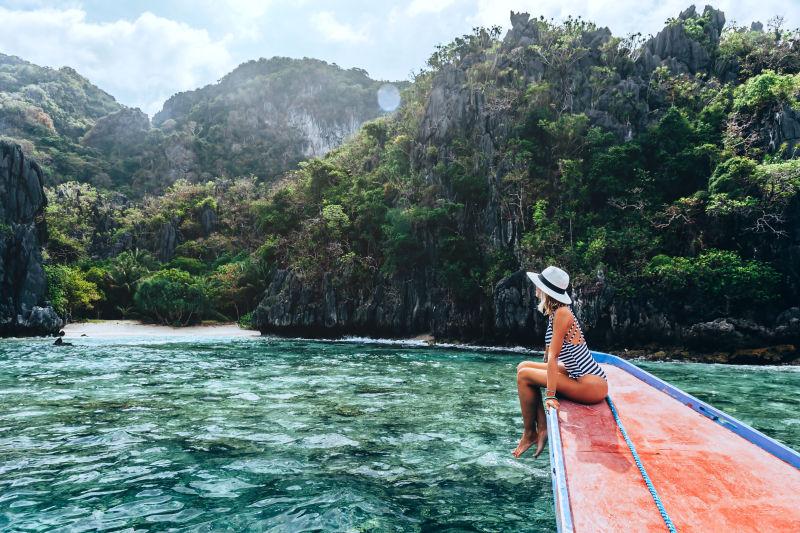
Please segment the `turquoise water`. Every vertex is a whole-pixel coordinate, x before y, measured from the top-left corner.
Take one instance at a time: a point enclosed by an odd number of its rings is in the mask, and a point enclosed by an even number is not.
[[[0,342],[0,530],[53,530],[322,531],[551,531],[555,530],[547,453],[534,460],[530,453],[516,461],[511,455],[522,427],[515,385],[515,364],[532,356],[361,343],[332,343],[264,338],[212,339],[207,340],[134,338],[118,340],[80,338],[73,347],[53,349],[49,340],[8,340]],[[714,365],[647,363],[643,367],[792,446],[800,447],[799,403],[800,368],[725,367]]]

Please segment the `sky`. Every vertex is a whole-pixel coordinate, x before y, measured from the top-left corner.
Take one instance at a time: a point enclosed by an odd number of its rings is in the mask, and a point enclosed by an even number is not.
[[[314,57],[346,68],[363,67],[375,80],[407,80],[423,66],[437,44],[443,44],[477,26],[501,25],[504,30],[510,27],[509,13],[513,10],[562,21],[568,15],[579,16],[611,29],[615,35],[624,36],[638,31],[645,35],[658,33],[665,21],[690,5],[690,0],[258,0],[101,0],[69,1],[35,0],[0,0],[0,19],[4,28],[0,36],[0,51],[48,67],[70,66],[125,105],[139,108],[152,116],[172,94],[213,83],[245,61],[271,56]],[[708,3],[725,12],[728,24],[747,25],[756,19],[765,23],[775,15],[784,17],[786,28],[800,27],[800,0],[715,0]],[[706,4],[697,4],[698,12]]]

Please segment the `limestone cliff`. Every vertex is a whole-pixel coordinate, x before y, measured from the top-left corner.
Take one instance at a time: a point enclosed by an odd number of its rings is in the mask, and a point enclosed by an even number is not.
[[[47,235],[44,213],[46,201],[43,189],[43,176],[38,164],[26,158],[19,146],[0,141],[0,225],[0,299],[0,335],[35,335],[55,333],[63,324],[51,306],[46,301],[47,287],[40,248]]]
[[[320,157],[352,135],[363,123],[385,113],[378,105],[377,91],[382,82],[371,79],[363,69],[347,69],[315,59],[276,58],[245,62],[214,84],[173,95],[153,118],[152,127],[148,116],[139,110],[125,107],[70,68],[53,69],[40,67],[16,57],[0,54],[0,134],[20,144],[46,168],[47,186],[72,180],[123,193],[132,198],[161,192],[177,180],[206,181],[221,176],[232,177],[254,175],[268,182],[309,157]]]
[[[178,93],[165,102],[162,110],[153,117],[153,124],[165,133],[173,150],[168,155],[171,178],[223,175],[232,176],[253,174],[265,179],[277,176],[303,159],[322,156],[354,133],[361,124],[382,114],[377,101],[377,92],[380,82],[370,79],[362,69],[345,70],[320,60],[275,57],[246,62],[214,84],[196,90]]]
[[[501,280],[495,287],[492,306],[467,308],[454,305],[442,289],[424,278],[406,279],[380,279],[375,291],[364,292],[352,287],[338,287],[329,273],[320,285],[308,285],[290,271],[280,270],[275,273],[252,319],[262,332],[301,336],[334,337],[353,335],[395,338],[431,333],[438,341],[523,345],[541,348],[547,321],[535,308],[534,286],[528,281],[525,271],[519,271]],[[593,283],[583,285],[573,290],[574,308],[593,349],[614,349],[624,347],[651,347],[682,346],[703,352],[719,354],[719,362],[764,362],[769,360],[762,356],[736,358],[736,350],[766,346],[780,346],[780,354],[767,353],[773,362],[791,361],[797,357],[797,348],[800,344],[800,308],[794,307],[784,311],[770,324],[759,324],[749,320],[722,317],[706,322],[686,324],[656,301],[644,300],[618,302],[614,300],[614,288],[600,278]]]
[[[608,58],[612,37],[608,29],[589,27],[574,38],[573,50],[556,50],[560,44],[547,41],[540,21],[523,13],[511,14],[512,27],[497,46],[487,46],[445,63],[433,73],[411,150],[412,169],[442,201],[465,201],[455,193],[448,169],[465,145],[474,149],[474,157],[463,163],[471,175],[482,177],[489,198],[481,208],[458,216],[459,231],[499,249],[511,249],[522,268],[543,258],[525,257],[520,241],[531,224],[531,211],[522,207],[521,195],[507,185],[506,177],[516,171],[511,144],[535,104],[537,91],[550,91],[559,114],[583,114],[591,125],[614,134],[621,144],[647,132],[665,113],[669,106],[651,87],[653,72],[660,67],[677,76],[699,74],[710,77],[716,67],[714,56],[725,21],[724,13],[707,6],[701,15],[692,6],[628,57]],[[532,306],[533,290],[522,269],[498,282],[492,297],[457,303],[426,268],[407,276],[375,276],[371,290],[337,283],[339,272],[328,272],[322,282],[305,282],[283,268],[275,273],[254,318],[261,331],[307,335],[337,335],[347,333],[400,336],[430,332],[439,339],[465,339],[489,342],[541,344],[545,323]],[[712,351],[720,341],[727,346],[755,346],[773,343],[793,343],[800,347],[800,325],[792,308],[758,327],[743,320],[723,318],[703,322],[684,317],[677,305],[644,298],[617,298],[615,286],[599,270],[596,279],[583,280],[573,291],[576,310],[596,347],[654,343],[683,344]],[[783,143],[790,147],[783,157],[793,157],[797,129],[792,108],[763,125],[764,145],[774,154]],[[431,236],[423,235],[418,242],[428,244]],[[800,238],[800,232],[792,231],[791,239]]]

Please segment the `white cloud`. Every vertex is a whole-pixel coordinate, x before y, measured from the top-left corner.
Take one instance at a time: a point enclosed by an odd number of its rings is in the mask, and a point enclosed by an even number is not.
[[[203,9],[207,14],[210,20],[223,24],[236,39],[256,41],[263,37],[263,29],[268,27],[266,17],[275,3],[271,0],[183,0],[190,9]],[[300,3],[305,0],[295,0]]]
[[[139,107],[151,114],[160,109],[162,101],[177,91],[193,89],[215,81],[241,62],[263,56],[316,57],[342,65],[361,67],[381,79],[406,79],[415,69],[422,67],[437,43],[447,42],[479,25],[510,27],[509,12],[514,10],[561,20],[572,14],[610,28],[615,35],[624,36],[631,32],[654,33],[662,28],[665,20],[686,8],[693,0],[393,0],[389,2],[365,2],[361,0],[176,0],[147,4],[157,14],[135,11],[134,3],[106,2],[96,15],[108,21],[98,23],[90,6],[100,4],[100,0],[0,0],[0,19],[7,31],[0,33],[0,52],[15,54],[39,65],[72,67],[125,104]],[[695,0],[699,12],[708,1],[725,12],[729,24],[735,20],[740,26],[757,19],[765,22],[775,15],[785,15],[787,28],[800,26],[800,0]]]
[[[334,42],[353,43],[351,44],[362,43],[368,41],[367,27],[363,27],[357,30],[345,23],[338,21],[333,13],[329,11],[323,11],[312,14],[311,21],[315,29],[320,32],[325,39]]]
[[[151,115],[160,109],[160,103],[175,92],[194,88],[215,81],[234,66],[228,47],[229,37],[214,41],[205,29],[199,29],[145,11],[134,20],[118,20],[100,23],[89,22],[83,9],[57,9],[13,10],[0,7],[0,18],[7,28],[30,28],[32,31],[9,31],[0,33],[0,48],[4,53],[16,55],[37,64],[55,67],[70,66],[125,104],[139,108]]]
[[[422,14],[438,13],[443,11],[454,4],[456,0],[412,0],[408,6],[406,11],[409,16],[414,16]]]
[[[221,8],[231,12],[237,16],[249,18],[259,18],[266,14],[270,8],[272,3],[270,0],[219,0],[211,4],[216,6],[218,10]]]

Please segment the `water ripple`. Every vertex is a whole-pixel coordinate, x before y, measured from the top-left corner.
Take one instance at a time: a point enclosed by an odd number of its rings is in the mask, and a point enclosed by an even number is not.
[[[70,349],[54,350],[42,339],[11,339],[0,343],[0,530],[92,531],[109,529],[206,531],[217,530],[305,531],[309,530],[388,531],[468,530],[473,531],[551,531],[555,529],[547,458],[515,460],[509,454],[516,442],[521,423],[514,379],[516,363],[530,353],[507,354],[479,352],[460,346],[448,351],[415,344],[351,339],[345,342],[325,343],[303,339],[255,338],[174,339],[129,337],[122,340],[79,338]],[[654,372],[792,446],[800,444],[797,389],[800,377],[796,369],[704,365],[644,364]],[[759,408],[769,401],[768,416]]]

